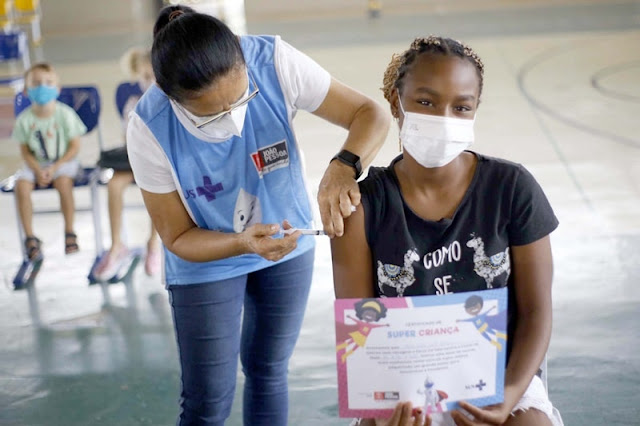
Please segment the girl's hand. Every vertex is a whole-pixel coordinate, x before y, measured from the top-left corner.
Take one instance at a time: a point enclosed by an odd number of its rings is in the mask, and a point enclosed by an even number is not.
[[[473,416],[473,420],[461,412],[459,411],[452,411],[451,414],[457,426],[493,426],[502,425],[508,419],[510,412],[504,404],[499,404],[488,406],[481,408],[475,406],[464,401],[460,401],[459,405]]]
[[[249,227],[242,234],[244,242],[248,252],[255,253],[270,261],[278,261],[297,247],[297,240],[302,234],[298,231],[286,236],[282,238],[271,238],[279,233],[280,227],[275,224],[257,224]],[[283,221],[283,229],[291,229],[291,225],[287,221]]]
[[[431,426],[431,418],[422,414],[422,409],[418,408],[414,410],[410,401],[403,403],[399,403],[395,408],[392,416],[389,420],[377,419],[375,421],[375,426]]]

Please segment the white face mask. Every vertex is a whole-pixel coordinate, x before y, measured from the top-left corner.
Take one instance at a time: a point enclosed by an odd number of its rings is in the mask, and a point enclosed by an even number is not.
[[[227,140],[234,136],[241,137],[248,105],[247,103],[234,109],[229,113],[219,119],[200,128],[195,127],[192,123],[201,123],[205,121],[207,117],[200,117],[193,114],[180,105],[177,110],[185,116],[186,116],[193,129],[196,133],[200,132],[205,134],[208,138],[213,139],[218,142]],[[248,95],[248,88],[247,91],[244,96]]]
[[[471,146],[474,140],[474,125],[475,117],[471,120],[438,116],[409,112],[405,112],[399,100],[400,107],[404,115],[403,123],[400,132],[400,139],[405,151],[425,168],[434,168],[444,166],[448,164],[465,150]]]
[[[232,111],[216,121],[208,124],[200,128],[200,130],[210,136],[214,137],[221,132],[226,132],[228,134],[240,137],[242,134],[248,104],[246,104],[233,109]]]

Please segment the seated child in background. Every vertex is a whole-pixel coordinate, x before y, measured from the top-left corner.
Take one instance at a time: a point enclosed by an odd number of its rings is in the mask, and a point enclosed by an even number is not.
[[[114,168],[114,174],[108,185],[108,204],[112,245],[108,252],[95,267],[94,276],[99,280],[107,280],[113,277],[130,256],[130,252],[121,240],[122,225],[123,195],[126,188],[134,181],[127,154],[126,145],[122,146],[102,153],[99,163],[101,167]],[[137,82],[140,89],[140,93],[144,93],[155,81],[151,64],[150,51],[138,48],[132,48],[124,54],[121,60],[121,65],[125,73]],[[150,235],[147,244],[147,252],[145,262],[145,271],[147,275],[152,276],[158,272],[161,262],[158,236],[151,224]],[[132,95],[125,103],[122,114],[123,137],[125,137],[129,114],[134,108],[140,96]]]
[[[41,258],[41,240],[34,236],[32,224],[33,211],[31,197],[31,193],[36,185],[40,187],[47,187],[51,185],[59,192],[61,209],[64,219],[65,245],[65,253],[70,254],[78,251],[77,237],[74,231],[74,210],[73,185],[80,166],[76,158],[80,147],[80,136],[86,133],[86,127],[72,108],[56,100],[60,92],[59,79],[53,67],[47,63],[37,63],[25,72],[25,92],[32,104],[17,117],[11,138],[20,143],[21,155],[26,164],[17,174],[15,192],[20,216],[26,236],[24,243],[29,260]]]

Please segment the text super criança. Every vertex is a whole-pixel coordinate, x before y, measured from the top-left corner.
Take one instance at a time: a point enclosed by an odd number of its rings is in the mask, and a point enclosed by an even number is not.
[[[397,330],[387,331],[387,338],[410,338],[430,336],[441,335],[450,335],[455,334],[459,332],[458,326],[450,326],[446,327],[444,326],[442,327],[430,328],[426,328],[417,330],[413,329]]]

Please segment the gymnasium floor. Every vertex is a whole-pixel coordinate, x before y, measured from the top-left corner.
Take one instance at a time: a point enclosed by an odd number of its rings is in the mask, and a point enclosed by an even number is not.
[[[475,150],[523,163],[541,183],[562,225],[552,235],[555,264],[553,337],[549,351],[549,393],[568,425],[637,425],[640,414],[640,327],[638,323],[640,292],[636,287],[640,266],[640,1],[543,0],[520,6],[497,6],[488,1],[471,10],[449,7],[394,11],[385,8],[379,20],[369,20],[365,15],[314,17],[265,22],[255,18],[247,22],[250,33],[277,33],[326,67],[335,77],[384,103],[380,90],[382,74],[392,54],[404,50],[415,36],[434,33],[464,40],[478,52],[486,66],[485,88],[476,126]],[[82,252],[70,258],[63,255],[62,219],[57,215],[36,216],[35,230],[45,242],[46,259],[37,281],[37,300],[29,301],[26,291],[14,292],[10,284],[21,260],[12,197],[0,195],[0,303],[0,425],[170,425],[175,423],[179,385],[177,355],[165,292],[158,278],[148,278],[138,267],[133,304],[121,284],[110,287],[113,306],[103,308],[103,296],[98,286],[87,287],[86,275],[95,255],[91,215],[79,212],[76,221]],[[326,333],[327,318],[331,318],[333,298],[328,240],[319,238],[314,279],[304,326],[290,369],[290,425],[346,425],[349,421],[338,419],[332,333]],[[113,100],[116,85],[124,79],[118,64],[119,55],[130,45],[150,42],[149,31],[136,33],[49,37],[36,55],[56,63],[64,84],[97,84],[103,96],[102,130],[107,146],[120,145],[120,128]],[[308,114],[300,114],[295,121],[298,138],[305,150],[310,181],[315,189],[326,165],[341,144],[345,133]],[[141,208],[127,210],[126,221],[130,246],[142,246],[147,236],[148,219]],[[6,138],[0,140],[0,179],[10,175],[20,164],[17,146]],[[397,129],[393,127],[374,164],[385,165],[397,154]],[[87,137],[81,156],[86,165],[96,160],[96,138]],[[10,130],[10,111],[0,103],[0,131]],[[239,425],[241,377],[230,425]],[[58,205],[55,193],[38,194],[38,202],[51,207]],[[126,197],[131,205],[140,206],[140,196],[133,186]],[[77,205],[88,205],[87,191],[78,190]],[[43,325],[35,328],[33,315],[37,306]],[[104,212],[104,231],[109,230]]]

